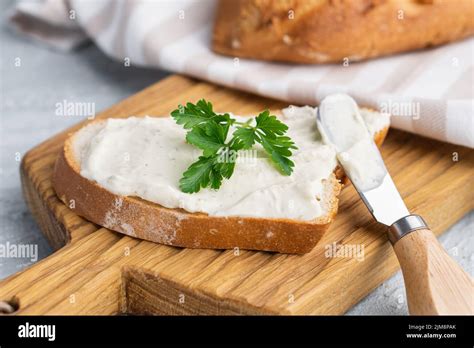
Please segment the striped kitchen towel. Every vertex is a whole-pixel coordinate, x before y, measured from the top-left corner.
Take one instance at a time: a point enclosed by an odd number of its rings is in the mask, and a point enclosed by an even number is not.
[[[264,62],[223,56],[213,53],[210,48],[210,44],[215,5],[215,0],[94,0],[45,0],[33,2],[20,2],[10,16],[10,21],[18,30],[54,47],[65,50],[71,49],[89,39],[96,43],[107,55],[129,64],[159,68],[193,76],[227,86],[287,101],[291,103],[316,105],[324,96],[336,92],[344,92],[350,94],[360,103],[392,114],[392,126],[413,133],[474,148],[474,38],[432,49],[396,55],[358,63],[344,62],[339,65],[296,65]]]

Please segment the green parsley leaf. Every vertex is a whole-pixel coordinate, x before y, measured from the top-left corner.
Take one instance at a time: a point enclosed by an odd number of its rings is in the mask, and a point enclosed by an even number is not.
[[[192,130],[187,133],[186,138],[187,142],[203,150],[203,154],[206,158],[218,152],[221,147],[225,146],[225,140],[226,136],[224,128],[213,122],[209,122],[200,126],[195,126]]]
[[[181,190],[186,193],[193,193],[197,192],[202,188],[209,186],[209,185],[212,180],[212,185],[217,186],[217,179],[218,175],[214,174],[213,166],[215,161],[215,157],[208,157],[200,156],[197,162],[195,162],[184,172],[182,177],[179,182]]]
[[[212,104],[204,99],[200,99],[195,105],[189,102],[184,106],[181,105],[176,109],[171,112],[171,115],[179,125],[183,125],[184,129],[190,129],[198,125],[212,121],[219,124],[224,124],[229,123],[228,128],[232,122],[229,114],[216,114],[213,110]]]
[[[234,142],[236,143],[236,147],[239,149],[249,149],[254,145],[256,140],[256,136],[255,129],[253,128],[245,128],[241,127],[243,128],[239,128],[234,131],[233,136],[235,138]]]
[[[267,109],[256,117],[256,132],[257,134],[256,141],[260,143],[268,154],[269,154],[272,161],[284,175],[291,175],[294,165],[294,163],[289,158],[292,154],[291,149],[297,149],[293,141],[288,137],[284,135],[288,129],[288,127],[274,116],[270,114]]]
[[[256,126],[251,126],[252,119],[244,123],[238,122],[227,114],[218,114],[213,111],[212,104],[201,98],[196,104],[188,103],[170,113],[177,123],[188,129],[186,137],[187,142],[203,150],[203,155],[186,170],[180,180],[180,188],[183,192],[190,193],[198,192],[202,188],[209,187],[213,189],[220,189],[223,179],[229,179],[234,172],[238,151],[252,148],[256,142],[260,143],[266,152],[270,155],[270,159],[283,174],[290,175],[295,164],[288,158],[292,155],[291,149],[297,149],[293,141],[285,133],[289,128],[266,109],[255,118]],[[229,129],[233,125],[237,125],[231,139],[227,141]]]
[[[268,137],[261,136],[258,138],[258,142],[261,143],[266,152],[270,154],[272,161],[280,170],[284,174],[289,176],[292,172],[294,164],[289,158],[292,154],[289,148],[294,148],[293,142],[290,139],[289,142],[278,138],[272,139]],[[288,139],[288,137],[282,137]]]
[[[288,129],[288,127],[274,116],[275,115],[270,115],[269,110],[265,110],[265,111],[259,114],[256,118],[256,127],[264,133],[266,137],[270,137],[272,138],[278,135],[283,135]]]
[[[227,162],[219,162],[214,165],[214,168],[220,172],[224,178],[229,179],[232,175],[234,171],[235,165],[235,160],[232,161],[232,158],[231,161]]]

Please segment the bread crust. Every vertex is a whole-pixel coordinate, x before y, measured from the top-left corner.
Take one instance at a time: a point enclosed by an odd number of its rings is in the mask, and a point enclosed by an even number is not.
[[[434,46],[464,38],[474,34],[474,5],[472,0],[338,0],[290,0],[284,1],[262,0],[220,0],[214,25],[212,46],[214,51],[225,55],[266,60],[305,63],[321,63],[355,61],[411,50]]]
[[[336,215],[338,207],[338,196],[345,180],[343,171],[338,167],[325,184],[325,193],[328,207],[326,215],[311,221],[299,221],[288,219],[273,219],[249,217],[216,217],[201,213],[190,213],[180,209],[170,209],[137,197],[121,196],[111,193],[94,182],[80,175],[80,167],[75,158],[73,149],[74,133],[67,140],[55,164],[53,179],[53,186],[60,200],[77,214],[101,226],[134,237],[172,246],[194,248],[233,249],[237,248],[301,254],[310,252],[321,238]],[[378,146],[382,143],[388,131],[388,127],[376,133],[374,138]]]

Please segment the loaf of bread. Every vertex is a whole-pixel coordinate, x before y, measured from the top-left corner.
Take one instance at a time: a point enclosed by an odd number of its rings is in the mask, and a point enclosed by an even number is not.
[[[214,51],[225,55],[266,60],[305,63],[321,63],[355,61],[406,51],[430,47],[465,38],[474,33],[474,1],[470,0],[280,0],[220,0],[217,11],[212,44]]]

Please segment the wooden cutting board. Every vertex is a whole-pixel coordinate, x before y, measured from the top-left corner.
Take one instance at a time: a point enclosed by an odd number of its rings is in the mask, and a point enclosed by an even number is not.
[[[327,233],[313,251],[302,256],[250,251],[225,251],[175,248],[135,239],[100,227],[77,216],[56,197],[51,182],[54,161],[68,133],[82,126],[77,125],[34,148],[24,156],[21,168],[21,178],[26,200],[41,229],[57,251],[42,261],[0,282],[0,299],[18,305],[20,314],[179,314],[342,314],[398,270],[398,264],[383,228],[375,223],[351,185],[345,188],[340,198],[340,212]],[[391,129],[382,151],[388,167],[410,211],[423,215],[436,234],[441,233],[472,209],[472,175],[474,167],[474,153],[469,149],[433,141]],[[136,115],[166,115],[179,104],[205,97],[213,102],[217,110],[246,114],[254,113],[265,108],[276,109],[283,107],[283,103],[178,76],[171,76],[101,113],[100,118]],[[356,245],[365,247],[362,261],[352,257],[325,257],[326,246],[334,242],[338,245]]]

